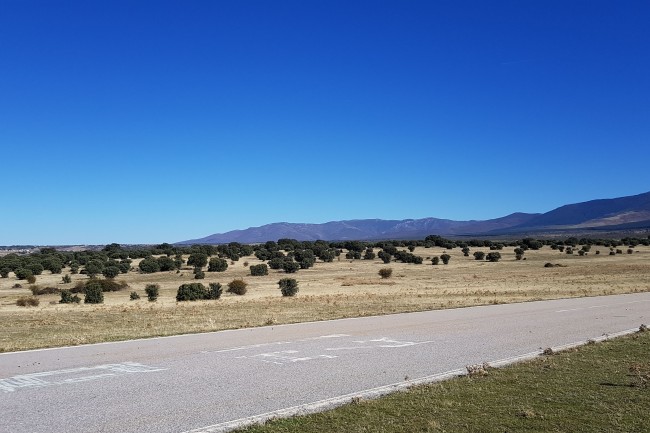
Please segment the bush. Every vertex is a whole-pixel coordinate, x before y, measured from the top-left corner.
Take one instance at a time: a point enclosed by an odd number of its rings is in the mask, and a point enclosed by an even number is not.
[[[192,301],[204,299],[207,297],[207,293],[206,289],[204,285],[200,283],[191,283],[189,284],[184,284],[180,286],[177,292],[176,299],[178,301]]]
[[[450,255],[445,253],[440,256],[441,261],[442,259],[443,264],[447,265],[448,264],[451,257]]]
[[[432,265],[438,265],[440,260],[441,259],[437,256],[435,256],[430,260],[432,261]]]
[[[24,268],[20,268],[13,271],[17,279],[22,280],[26,279],[30,276],[33,276],[32,272],[28,269]]]
[[[500,253],[495,251],[496,252],[491,252],[487,254],[486,259],[487,261],[494,262],[498,262],[501,258],[501,257]]]
[[[194,267],[194,278],[197,279],[203,279],[205,278],[205,274],[200,267],[196,267],[195,269]]]
[[[67,284],[72,282],[70,275],[64,275],[62,278],[62,283]]]
[[[59,293],[60,289],[53,287],[49,287],[31,286],[30,289],[33,295],[37,295],[52,294]]]
[[[627,249],[627,254],[633,254],[634,250],[630,248],[631,249]]]
[[[112,279],[119,275],[120,273],[120,269],[116,266],[108,266],[103,269],[102,273],[105,278]]]
[[[261,276],[268,275],[268,266],[265,264],[261,264],[257,265],[252,265],[249,267],[251,276]]]
[[[228,263],[225,259],[219,258],[212,258],[209,263],[208,270],[208,272],[222,272],[226,271],[228,267]]]
[[[61,299],[58,303],[65,303],[63,304],[72,303],[79,303],[81,299],[77,295],[73,295],[71,291],[67,290],[62,290],[61,293]]]
[[[139,263],[139,268],[141,272],[146,273],[152,273],[159,272],[160,270],[160,265],[158,261],[154,258],[152,257],[148,257],[144,259]]]
[[[5,267],[1,269],[0,270],[0,277],[3,278],[8,278],[8,276],[12,269]]]
[[[468,247],[463,247],[461,251],[462,251],[464,256],[469,256],[470,250],[470,248]]]
[[[293,261],[285,260],[282,265],[282,269],[287,273],[293,273],[297,272],[300,268],[299,264]]]
[[[207,265],[208,263],[208,255],[204,253],[195,253],[190,255],[187,261],[188,266],[200,267],[201,268]]]
[[[102,285],[97,281],[93,281],[86,284],[85,288],[85,292],[84,303],[89,304],[98,304],[103,303],[104,297],[102,289]]]
[[[207,299],[217,300],[221,297],[223,290],[221,284],[217,283],[209,283],[209,288],[207,292]]]
[[[477,251],[473,253],[475,260],[483,260],[485,257],[485,253],[481,251]]]
[[[17,299],[16,304],[18,306],[26,307],[29,306],[38,306],[40,302],[38,298],[31,296],[33,297],[26,297],[24,296]]]
[[[33,275],[28,275],[26,279],[29,284],[34,284],[36,281],[36,277]]]
[[[136,300],[140,299],[140,295],[137,292],[133,291],[130,294],[130,300]]]
[[[236,279],[228,283],[228,292],[238,295],[244,295],[247,291],[247,284],[244,280],[240,279]]]
[[[124,290],[129,288],[128,284],[123,281],[119,282],[112,280],[101,280],[93,278],[85,282],[79,282],[72,288],[69,290],[73,293],[85,293],[86,289],[88,285],[99,285],[102,292],[112,292]]]
[[[286,259],[277,257],[270,260],[269,259],[268,265],[270,268],[276,270],[281,269],[285,260]]]
[[[392,268],[381,268],[378,272],[378,273],[382,279],[386,279],[391,277],[392,273]]]
[[[159,290],[160,288],[158,284],[149,284],[145,287],[145,291],[147,295],[148,301],[152,302],[156,301],[159,295]]]
[[[295,296],[299,290],[297,281],[292,278],[281,278],[278,283],[281,291],[282,296]]]
[[[385,264],[390,263],[392,258],[392,255],[388,253],[383,250],[381,250],[380,252],[379,250],[378,256],[383,262]]]

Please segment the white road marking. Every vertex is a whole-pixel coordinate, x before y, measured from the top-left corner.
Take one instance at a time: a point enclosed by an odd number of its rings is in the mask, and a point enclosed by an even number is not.
[[[20,375],[0,380],[0,390],[6,393],[25,388],[39,388],[56,385],[61,385],[91,381],[111,377],[115,377],[133,373],[145,373],[166,370],[165,368],[153,367],[137,363],[128,362],[119,364],[108,364],[90,367],[84,367],[43,372]],[[45,378],[55,377],[57,380],[46,380]]]
[[[214,354],[231,352],[235,351],[239,351],[263,347],[279,345],[284,345],[297,343],[302,342],[314,341],[326,339],[330,339],[348,337],[351,335],[345,334],[331,334],[315,337],[311,337],[303,339],[291,341],[284,341],[268,343],[263,343],[251,345],[241,346],[230,348],[211,351],[201,351],[201,353],[206,354]]]

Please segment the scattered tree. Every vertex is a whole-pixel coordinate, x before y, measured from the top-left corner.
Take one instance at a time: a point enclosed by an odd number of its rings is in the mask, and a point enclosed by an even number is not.
[[[295,296],[299,290],[297,281],[292,278],[281,278],[278,283],[283,297],[284,296],[287,297]]]

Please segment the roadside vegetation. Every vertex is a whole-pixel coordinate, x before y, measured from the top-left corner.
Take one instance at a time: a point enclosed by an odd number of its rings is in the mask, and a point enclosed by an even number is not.
[[[74,252],[45,248],[34,254],[7,254],[0,257],[0,351],[7,351],[286,323],[557,298],[650,291],[650,238],[521,240],[499,242],[487,240],[454,241],[434,236],[419,241],[347,242],[303,242],[287,239],[256,245],[243,244],[178,246],[163,244],[151,247],[127,247],[112,243],[100,249]]]
[[[442,382],[416,387],[375,400],[356,400],[351,404],[326,412],[293,418],[272,420],[263,425],[253,426],[237,431],[241,433],[287,433],[360,432],[367,433],[436,432],[457,433],[474,432],[491,433],[514,432],[584,432],[635,433],[647,432],[650,424],[650,358],[650,332],[640,332],[633,335],[556,353],[551,352],[531,361],[498,369],[487,367],[475,369],[477,373]]]

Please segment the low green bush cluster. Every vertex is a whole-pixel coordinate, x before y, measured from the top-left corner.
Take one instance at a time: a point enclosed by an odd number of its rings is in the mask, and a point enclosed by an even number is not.
[[[74,294],[74,296],[70,290],[62,290],[61,293],[61,300],[58,302],[64,304],[71,303],[80,303],[80,299],[78,295]]]
[[[298,284],[296,280],[292,278],[281,278],[278,283],[281,290],[282,296],[288,297],[296,295],[299,289]]]
[[[252,265],[249,267],[251,276],[261,276],[268,275],[268,266],[265,264],[260,264],[256,265]]]

